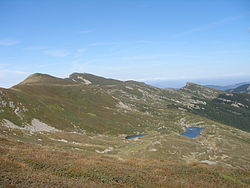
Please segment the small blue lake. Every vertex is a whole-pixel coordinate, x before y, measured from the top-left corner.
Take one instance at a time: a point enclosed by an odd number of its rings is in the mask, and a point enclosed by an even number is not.
[[[140,134],[138,135],[126,136],[125,139],[131,139],[138,138],[146,136],[148,136],[148,134]]]
[[[191,128],[186,128],[186,131],[180,135],[185,136],[190,138],[194,138],[200,135],[202,130],[205,128],[195,127],[189,127]]]

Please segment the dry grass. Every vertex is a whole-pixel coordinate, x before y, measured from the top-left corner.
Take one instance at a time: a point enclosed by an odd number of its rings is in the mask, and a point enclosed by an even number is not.
[[[137,159],[119,160],[113,157],[106,155],[91,157],[79,152],[74,152],[53,150],[47,147],[41,147],[22,143],[4,138],[0,138],[1,143],[0,152],[0,183],[1,187],[89,187],[162,187],[214,187],[246,187],[250,186],[250,171],[230,168],[224,168],[217,166],[212,167],[207,165],[187,164],[175,161]]]

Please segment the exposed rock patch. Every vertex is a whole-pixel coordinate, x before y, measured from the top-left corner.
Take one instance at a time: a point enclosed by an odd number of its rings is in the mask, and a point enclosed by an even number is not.
[[[57,132],[61,131],[57,129],[46,124],[42,122],[37,119],[33,119],[31,123],[31,125],[27,124],[26,123],[25,127],[20,127],[16,125],[10,121],[6,119],[4,119],[1,124],[6,127],[11,129],[15,129],[26,130],[32,132]]]

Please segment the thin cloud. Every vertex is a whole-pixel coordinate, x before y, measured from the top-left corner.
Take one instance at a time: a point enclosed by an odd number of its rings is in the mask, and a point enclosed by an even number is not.
[[[58,62],[54,63],[44,64],[35,65],[36,68],[42,68],[49,67],[57,65],[59,66],[63,64],[65,62]]]
[[[189,30],[173,35],[173,37],[181,37],[183,36],[192,34],[197,32],[204,31],[214,28],[228,22],[234,21],[239,19],[243,17],[243,15],[238,15],[240,16],[227,17],[221,20],[214,22],[208,24],[193,28]]]
[[[22,49],[27,50],[33,50],[31,51],[35,50],[33,51],[40,50],[44,50],[48,49],[48,47],[42,46],[30,46]]]
[[[102,42],[90,43],[89,46],[104,46],[119,45],[126,45],[139,44],[150,43],[150,41],[129,41],[125,42]]]
[[[21,75],[26,75],[30,73],[27,72],[18,70],[14,70],[5,69],[1,70],[0,71],[1,74],[8,73],[16,74]]]
[[[0,63],[0,66],[5,66],[10,65],[10,63]]]
[[[222,50],[220,51],[216,51],[212,53],[214,54],[250,54],[250,50]]]
[[[202,56],[192,55],[188,55],[176,53],[164,53],[160,54],[152,54],[142,55],[134,56],[120,57],[116,59],[123,60],[137,60],[152,59],[160,58],[169,57],[175,57],[190,58],[199,58]]]
[[[47,50],[43,51],[45,54],[56,57],[63,57],[67,56],[71,54],[68,50],[63,50],[57,49],[59,50]]]
[[[161,53],[157,54],[144,54],[132,56],[126,56],[110,57],[109,60],[112,61],[127,61],[144,60],[152,60],[160,58],[174,57],[187,58],[203,58],[203,56],[193,55],[189,54],[173,53]],[[92,59],[92,61],[97,62],[102,62],[104,58],[100,58],[96,59]]]
[[[91,33],[95,31],[93,30],[82,30],[80,31],[79,32],[79,33],[84,34]]]
[[[87,49],[85,48],[81,48],[77,50],[77,53],[83,53],[87,51]]]
[[[71,55],[74,57],[79,57],[87,51],[87,49],[85,48],[81,48],[74,50],[68,51],[70,50],[64,49],[52,49],[48,47],[44,46],[31,46],[29,47],[23,48],[23,50],[36,51],[38,51],[44,53],[44,54],[56,57],[63,57]]]
[[[0,46],[12,46],[20,43],[20,41],[11,39],[0,39]]]
[[[79,48],[81,49],[77,49],[74,53],[75,54],[73,54],[75,58],[78,58],[82,56],[88,49],[84,48]]]

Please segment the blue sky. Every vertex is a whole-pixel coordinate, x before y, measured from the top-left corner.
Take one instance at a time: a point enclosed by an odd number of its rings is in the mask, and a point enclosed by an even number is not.
[[[142,81],[171,81],[182,80],[186,81],[197,80],[210,80],[209,84],[218,80],[228,80],[228,84],[250,78],[250,0],[212,0],[208,1],[198,0],[170,0],[104,0],[35,0],[0,0],[0,87],[9,87],[19,82],[30,74],[37,72],[45,73],[64,78],[73,72],[86,72],[103,76],[124,80],[132,79]]]

